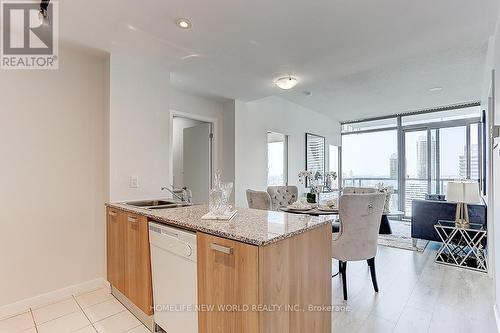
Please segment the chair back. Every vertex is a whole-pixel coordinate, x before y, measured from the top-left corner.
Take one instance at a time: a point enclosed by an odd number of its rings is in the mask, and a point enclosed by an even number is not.
[[[272,210],[271,199],[268,193],[264,191],[258,191],[247,189],[246,192],[247,200],[249,208],[253,209],[268,210]]]
[[[376,188],[368,187],[346,187],[342,189],[342,194],[360,194],[375,193],[379,192]]]
[[[298,197],[298,190],[297,186],[268,186],[267,191],[271,199],[272,207],[273,210],[277,210],[281,207],[285,207],[297,201]]]
[[[378,236],[385,200],[385,193],[376,192],[378,193],[358,194],[346,194],[341,196],[339,202],[339,212],[341,227],[339,236],[333,240],[333,257],[343,261],[349,261],[364,260],[376,257]]]

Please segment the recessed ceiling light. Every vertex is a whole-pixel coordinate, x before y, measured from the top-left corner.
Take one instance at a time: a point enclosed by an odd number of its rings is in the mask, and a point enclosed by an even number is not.
[[[179,28],[184,29],[190,29],[192,25],[190,21],[188,19],[184,18],[179,18],[176,20],[176,24]]]
[[[298,83],[298,79],[294,77],[290,76],[285,76],[287,77],[282,77],[275,80],[275,85],[282,89],[287,90],[294,88]]]
[[[444,88],[440,87],[432,87],[428,89],[430,90],[428,91],[433,92],[440,91]]]

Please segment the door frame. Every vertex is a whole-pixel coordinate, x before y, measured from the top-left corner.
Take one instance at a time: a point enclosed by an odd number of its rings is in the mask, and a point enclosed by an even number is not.
[[[470,146],[471,142],[471,125],[478,124],[478,159],[480,162],[482,157],[480,152],[481,146],[485,144],[482,140],[482,130],[476,120],[467,120],[439,122],[406,126],[401,127],[401,133],[399,153],[402,158],[402,172],[400,175],[400,187],[401,189],[399,197],[400,203],[400,210],[406,213],[404,203],[406,199],[406,193],[405,189],[406,185],[406,133],[422,131],[426,131],[427,139],[427,153],[428,157],[427,166],[428,193],[432,193],[432,181],[436,180],[436,192],[440,192],[441,186],[440,161],[440,130],[450,128],[461,127],[465,127],[466,134],[465,141],[466,147],[467,175],[467,179],[470,179],[471,171]],[[432,178],[432,144],[428,143],[432,141],[432,131],[436,130],[435,137],[436,146],[435,159],[435,179]],[[405,215],[404,217],[409,217]]]
[[[399,193],[399,210],[405,213],[404,218],[409,218],[406,214],[406,182],[407,178],[406,147],[406,134],[414,132],[425,132],[427,139],[427,148],[426,146],[427,154],[427,192],[430,193],[431,191],[432,177],[432,157],[432,144],[428,144],[431,142],[431,129],[428,125],[409,127],[407,128],[403,127],[401,130],[400,147],[398,148],[402,163],[399,185],[400,190]],[[438,156],[436,156],[436,172],[438,172],[439,163]],[[436,136],[436,147],[438,146],[439,142]]]
[[[179,117],[205,122],[211,124],[211,131],[213,134],[210,144],[210,151],[209,153],[210,157],[209,186],[212,187],[213,178],[215,170],[217,170],[219,166],[218,160],[219,146],[220,143],[219,138],[219,123],[218,119],[214,117],[210,117],[192,113],[170,109],[169,126],[169,145],[168,143],[169,151],[169,161],[168,182],[167,186],[173,185],[173,121],[174,117]]]

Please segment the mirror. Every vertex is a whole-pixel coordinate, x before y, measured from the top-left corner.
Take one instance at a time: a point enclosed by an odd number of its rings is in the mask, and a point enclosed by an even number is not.
[[[325,137],[320,136],[309,133],[306,133],[306,140],[305,144],[306,148],[306,170],[311,172],[315,178],[318,176],[323,177],[325,170]],[[306,179],[306,187],[310,187],[309,186]]]

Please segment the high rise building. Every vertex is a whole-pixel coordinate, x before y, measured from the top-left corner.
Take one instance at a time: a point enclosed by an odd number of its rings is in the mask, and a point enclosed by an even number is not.
[[[420,179],[427,179],[428,173],[427,175],[428,163],[428,153],[427,136],[420,136],[416,143],[417,147],[417,177]],[[435,175],[436,159],[436,142],[434,136],[431,141],[431,175]]]
[[[470,174],[470,178],[475,180],[479,179],[479,172],[480,168],[479,157],[479,150],[477,144],[472,144],[470,154],[471,152],[470,161],[471,165]],[[465,179],[469,177],[467,177],[467,153],[466,151],[467,147],[464,147],[464,154],[459,156],[459,174],[461,179]]]
[[[407,180],[405,183],[405,209],[406,215],[411,216],[412,212],[412,201],[415,199],[424,199],[427,192],[428,194],[428,185],[427,180]]]
[[[393,179],[398,179],[398,159],[397,154],[392,154],[389,161],[390,167],[390,178]]]

